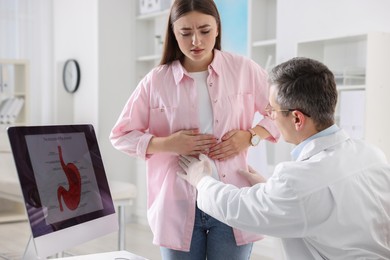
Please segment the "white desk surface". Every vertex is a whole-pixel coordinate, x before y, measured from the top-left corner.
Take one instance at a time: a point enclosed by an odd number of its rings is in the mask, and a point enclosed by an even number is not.
[[[146,258],[133,254],[127,251],[113,251],[115,252],[110,252],[94,254],[77,256],[67,257],[63,258],[59,258],[57,259],[68,260],[147,260]]]

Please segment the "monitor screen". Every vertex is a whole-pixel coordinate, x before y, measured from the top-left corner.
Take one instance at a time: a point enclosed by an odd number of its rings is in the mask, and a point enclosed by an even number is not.
[[[118,230],[118,223],[96,136],[92,125],[52,125],[50,126],[17,126],[8,128],[8,134],[15,163],[20,182],[37,256],[46,257],[106,234]]]

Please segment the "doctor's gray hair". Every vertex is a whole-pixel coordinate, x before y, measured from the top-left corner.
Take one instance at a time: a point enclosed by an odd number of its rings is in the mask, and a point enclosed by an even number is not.
[[[276,87],[277,93],[275,101],[280,105],[281,109],[297,108],[304,113],[309,115],[314,122],[318,131],[322,130],[334,124],[334,115],[337,102],[337,92],[335,80],[333,73],[329,70],[327,66],[320,62],[309,58],[298,57],[289,60],[274,67],[270,73],[269,78],[271,86]]]

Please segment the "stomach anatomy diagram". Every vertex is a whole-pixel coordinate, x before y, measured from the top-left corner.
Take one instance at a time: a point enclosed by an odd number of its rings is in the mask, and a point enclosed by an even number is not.
[[[45,220],[48,225],[80,216],[103,209],[103,204],[96,174],[87,140],[85,134],[80,132],[69,133],[33,135],[26,136],[26,142],[35,180],[45,217]]]
[[[57,192],[57,196],[61,213],[64,209],[63,208],[62,199],[69,210],[76,210],[79,205],[81,197],[81,176],[79,171],[75,164],[70,162],[69,163],[65,163],[63,158],[61,146],[58,146],[59,157],[62,169],[67,178],[69,187],[68,189],[62,186],[58,187]]]

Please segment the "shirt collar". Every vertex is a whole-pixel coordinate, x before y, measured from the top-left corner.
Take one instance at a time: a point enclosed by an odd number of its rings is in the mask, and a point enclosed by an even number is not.
[[[209,68],[209,70],[212,70],[217,76],[220,75],[221,71],[222,71],[223,57],[223,56],[220,50],[214,49],[214,56],[213,60],[210,65]]]
[[[223,58],[220,50],[214,49],[214,55],[213,60],[209,66],[208,67],[209,73],[211,74],[212,72],[216,74],[218,76],[220,73],[222,69]],[[180,81],[186,76],[190,77],[188,73],[182,65],[180,61],[181,60],[176,60],[172,62],[172,69],[174,78],[177,85],[179,85]]]
[[[302,142],[300,143],[292,150],[291,155],[291,156],[293,160],[297,160],[297,159],[301,153],[305,145],[312,140],[317,139],[317,138],[330,135],[338,131],[339,129],[339,127],[335,124],[311,136]]]

